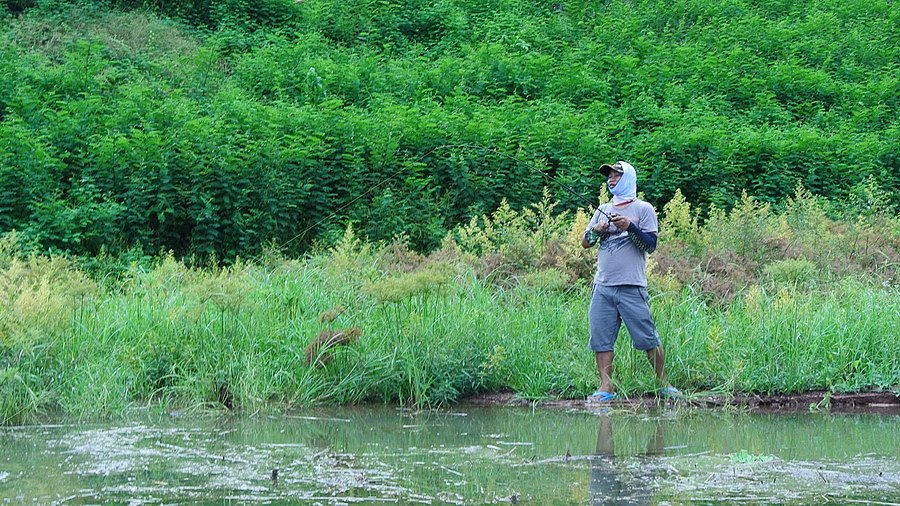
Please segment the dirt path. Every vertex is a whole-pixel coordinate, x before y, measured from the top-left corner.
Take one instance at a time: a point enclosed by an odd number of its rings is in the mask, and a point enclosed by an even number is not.
[[[838,412],[900,414],[900,395],[890,392],[879,392],[833,393],[815,391],[798,394],[756,395],[737,394],[733,396],[705,393],[690,394],[684,399],[677,400],[661,399],[654,396],[620,398],[608,403],[588,405],[584,399],[531,401],[519,398],[513,392],[502,392],[482,394],[464,399],[459,404],[481,406],[529,406],[534,405],[540,407],[576,409],[606,406],[621,409],[631,409],[654,408],[663,405],[682,405],[690,407],[720,409],[746,409],[754,411],[782,411],[787,412],[820,411]]]

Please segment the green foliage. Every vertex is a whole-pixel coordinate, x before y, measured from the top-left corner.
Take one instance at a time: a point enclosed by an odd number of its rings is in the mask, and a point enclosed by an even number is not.
[[[409,299],[418,295],[425,295],[438,289],[442,285],[448,282],[448,276],[447,269],[434,264],[427,269],[401,275],[394,278],[384,279],[364,285],[362,289],[363,293],[373,297],[380,302],[398,302]]]
[[[702,237],[699,233],[698,219],[692,212],[690,204],[678,189],[672,199],[665,206],[662,213],[663,217],[660,224],[660,228],[666,240],[681,243],[689,252],[697,253],[702,247]]]
[[[768,204],[761,203],[743,193],[740,203],[727,214],[714,208],[702,232],[707,236],[706,242],[727,251],[731,251],[754,262],[761,262],[769,257],[768,245],[764,238],[768,235],[772,216]]]
[[[124,9],[147,8],[170,16],[184,19],[192,24],[212,29],[221,28],[234,28],[249,31],[260,28],[286,26],[297,20],[299,12],[292,0],[195,0],[181,1],[159,0],[106,0],[106,3],[116,8]]]
[[[757,284],[773,284],[778,287],[786,285],[801,291],[810,291],[841,276],[873,277],[888,285],[895,283],[898,273],[900,246],[894,233],[898,223],[897,214],[889,211],[890,218],[878,212],[865,215],[857,205],[857,197],[832,202],[812,194],[802,186],[797,186],[794,195],[788,199],[783,211],[774,211],[771,206],[744,195],[740,204],[728,213],[715,209],[702,227],[690,220],[690,206],[684,200],[674,199],[667,206],[661,224],[661,246],[654,256],[652,269],[661,285],[691,285],[700,287],[705,295],[715,300],[730,300],[745,289]],[[876,184],[866,190],[860,188],[854,191],[872,197],[881,193]],[[863,206],[868,209],[891,209],[889,204]],[[855,210],[842,211],[853,205]]]
[[[33,8],[37,4],[37,0],[5,0],[3,3],[8,12],[12,14],[19,14],[28,9]]]
[[[42,400],[40,394],[34,389],[39,382],[39,378],[33,374],[23,374],[17,367],[0,368],[0,424],[5,425],[20,423],[29,419],[42,409]]]
[[[0,423],[18,423],[55,410],[86,418],[120,413],[131,405],[152,403],[194,409],[252,410],[327,403],[385,402],[424,408],[450,404],[472,393],[508,388],[527,399],[583,397],[596,387],[594,358],[584,350],[586,312],[594,252],[579,246],[588,215],[559,211],[547,192],[542,201],[518,212],[505,203],[498,211],[456,231],[428,256],[413,252],[403,240],[381,245],[361,239],[350,224],[332,246],[299,260],[287,260],[271,249],[260,262],[236,261],[223,268],[215,259],[183,261],[171,254],[150,259],[134,251],[127,257],[100,255],[76,262],[59,255],[31,255],[16,231],[0,238]],[[898,386],[897,325],[898,234],[883,238],[868,223],[896,231],[897,216],[828,218],[831,203],[798,186],[783,212],[746,196],[731,212],[716,211],[706,224],[698,224],[686,200],[673,199],[662,221],[661,247],[650,257],[654,315],[667,350],[669,378],[683,389],[774,393],[821,389],[834,392],[875,388],[894,389]],[[617,387],[626,396],[655,390],[647,361],[622,338],[617,344]],[[329,362],[308,361],[310,342],[338,328],[357,328],[358,338],[329,350]],[[875,186],[860,194],[879,195]],[[848,263],[847,248],[858,250]]]
[[[763,274],[771,278],[776,284],[803,285],[815,279],[817,266],[813,261],[805,259],[786,259],[776,261],[766,265],[763,269]]]
[[[678,197],[693,204],[688,223],[741,221],[735,251],[759,262],[773,248],[752,243],[766,227],[754,228],[743,194],[760,204],[781,205],[798,186],[846,206],[828,211],[890,216],[900,206],[898,45],[892,43],[899,11],[890,0],[775,3],[730,2],[503,2],[355,0],[350,1],[236,0],[43,0],[6,2],[0,50],[0,232],[15,229],[40,249],[81,255],[173,252],[180,257],[215,255],[226,262],[260,254],[265,243],[292,255],[337,239],[348,222],[366,240],[389,241],[399,236],[422,253],[437,249],[447,232],[508,206],[520,210],[540,199],[545,186],[562,209],[572,212],[593,204],[603,182],[594,169],[602,161],[627,158],[638,168],[640,191],[659,209]],[[532,265],[545,254],[524,243],[500,253],[515,264]],[[855,227],[862,254],[877,228]]]
[[[557,203],[551,201],[549,192],[545,188],[542,200],[520,211],[513,209],[505,200],[490,216],[484,215],[479,219],[473,218],[469,224],[458,227],[454,232],[453,237],[460,248],[481,258],[483,272],[492,277],[499,285],[507,285],[514,282],[538,287],[559,289],[569,286],[585,275],[585,265],[592,265],[591,253],[580,246],[580,239],[589,219],[580,212],[574,224],[566,211],[556,212]]]

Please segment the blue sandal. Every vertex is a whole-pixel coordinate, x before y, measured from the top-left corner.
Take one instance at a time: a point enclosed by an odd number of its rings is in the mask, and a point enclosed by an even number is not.
[[[600,390],[597,390],[587,398],[588,402],[595,402],[600,403],[609,402],[617,398],[617,394]]]

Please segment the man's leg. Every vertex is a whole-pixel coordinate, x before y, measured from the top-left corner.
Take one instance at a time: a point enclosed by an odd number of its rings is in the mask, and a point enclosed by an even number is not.
[[[613,393],[611,381],[613,359],[614,351],[609,351],[607,352],[595,352],[595,356],[597,368],[600,379],[600,390],[606,392]]]
[[[671,385],[667,380],[664,364],[665,359],[662,344],[654,348],[647,351],[647,356],[654,368],[659,384],[663,387],[657,392],[664,397],[673,398],[682,398],[683,394],[676,388]]]
[[[594,351],[596,364],[600,380],[600,391],[608,393],[614,393],[611,380],[613,357],[613,349],[621,322],[613,297],[616,291],[615,287],[594,286],[589,311],[589,318],[590,334],[589,349]]]
[[[652,349],[646,350],[647,356],[655,371],[656,376],[660,385],[664,387],[668,385],[665,372],[665,358],[662,345]]]
[[[623,304],[619,307],[624,321],[632,337],[634,348],[645,350],[648,358],[653,368],[661,389],[660,393],[668,397],[681,396],[680,392],[668,383],[665,371],[665,357],[662,345],[654,322],[651,313],[649,303],[649,295],[644,287],[633,287],[627,291],[623,290],[621,297]]]

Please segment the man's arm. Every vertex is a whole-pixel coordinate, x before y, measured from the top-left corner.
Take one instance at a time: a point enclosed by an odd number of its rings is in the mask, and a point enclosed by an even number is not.
[[[657,233],[645,232],[639,229],[634,223],[630,223],[627,228],[626,231],[629,237],[638,249],[645,253],[652,253],[657,248]]]
[[[613,219],[612,223],[621,230],[625,230],[633,243],[639,250],[649,254],[656,250],[657,242],[657,236],[656,232],[646,232],[642,230],[626,216],[616,215]]]
[[[583,235],[581,244],[584,249],[588,248],[594,245],[598,239],[598,235],[591,229],[587,229]]]
[[[606,221],[600,222],[599,209],[598,209],[590,220],[588,228],[584,232],[581,243],[582,247],[586,249],[595,245],[601,240],[603,235],[609,233],[610,222]]]

